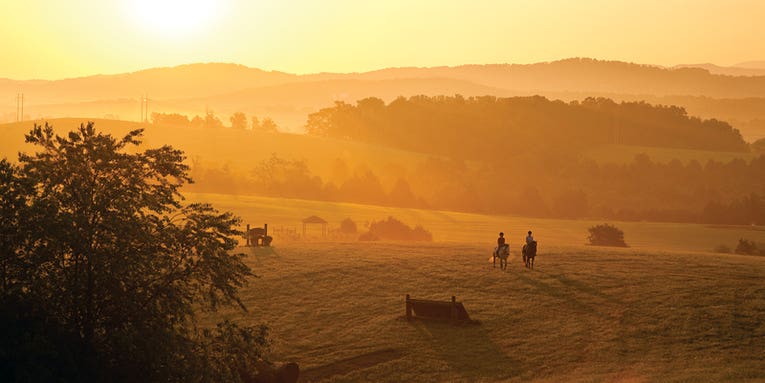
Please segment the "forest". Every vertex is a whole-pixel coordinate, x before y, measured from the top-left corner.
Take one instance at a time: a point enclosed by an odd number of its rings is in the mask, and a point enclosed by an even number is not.
[[[495,162],[532,153],[551,153],[555,152],[576,153],[589,146],[609,143],[657,147],[727,151],[749,151],[748,146],[739,132],[727,123],[713,119],[705,120],[689,116],[684,109],[674,106],[656,106],[641,102],[617,102],[604,98],[588,98],[568,103],[539,96],[500,98],[489,96],[467,98],[458,95],[432,97],[426,96],[400,97],[386,105],[383,100],[376,98],[361,99],[354,105],[341,102],[309,115],[305,130],[310,134],[364,141],[409,150],[467,160],[487,160]]]

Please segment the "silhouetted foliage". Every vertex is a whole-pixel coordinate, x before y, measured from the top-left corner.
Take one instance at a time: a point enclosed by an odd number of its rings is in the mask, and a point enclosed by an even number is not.
[[[353,234],[357,233],[358,227],[357,229],[357,224],[352,220],[349,218],[345,218],[340,224],[340,232],[344,233],[345,234]]]
[[[370,142],[408,150],[474,160],[494,160],[506,153],[519,151],[546,152],[557,149],[575,153],[593,145],[612,143],[634,145],[736,151],[748,151],[748,146],[738,131],[725,122],[689,117],[683,108],[671,106],[653,106],[643,102],[628,102],[616,103],[606,98],[589,98],[579,102],[551,101],[539,96],[527,97],[499,98],[490,96],[478,97],[415,96],[408,98],[400,97],[387,105],[376,97],[359,100],[355,106],[341,102],[309,115],[305,130],[310,134]],[[487,150],[492,143],[504,150]]]
[[[409,241],[432,241],[432,234],[419,225],[414,228],[412,228],[400,221],[392,217],[388,217],[387,220],[372,222],[369,227],[369,232],[362,235],[359,240],[370,240],[383,239]]]
[[[167,146],[131,154],[140,143],[141,130],[132,131],[120,140],[97,132],[92,123],[60,138],[49,125],[35,127],[25,138],[39,150],[33,154],[20,154],[18,168],[3,160],[0,164],[0,212],[3,220],[0,259],[1,270],[0,357],[13,363],[3,363],[1,381],[239,381],[231,366],[248,365],[261,358],[267,344],[263,327],[239,327],[231,323],[222,323],[216,332],[198,328],[194,319],[196,310],[214,311],[226,304],[244,308],[237,294],[252,272],[243,261],[243,254],[231,254],[241,233],[235,228],[240,221],[230,213],[221,213],[206,204],[182,205],[179,188],[190,180],[182,152]]]
[[[761,138],[751,144],[752,150],[753,152],[761,155],[765,155],[765,138]]]
[[[242,130],[247,129],[247,118],[245,114],[241,112],[236,112],[230,117],[231,127],[235,129],[240,129]]]
[[[588,229],[589,234],[588,241],[590,245],[601,246],[628,247],[624,239],[624,232],[616,227],[616,226],[605,223],[604,224],[593,226]]]
[[[251,171],[255,182],[255,188],[263,194],[291,198],[308,198],[323,199],[322,194],[323,184],[320,178],[315,176],[310,172],[306,163],[304,160],[293,160],[282,158],[273,153],[270,158],[259,163],[256,168]]]
[[[762,253],[755,242],[745,239],[741,238],[738,243],[736,247],[734,252],[737,254],[750,255],[759,255]]]
[[[175,113],[171,114],[153,112],[151,115],[151,120],[154,125],[162,127],[181,127],[185,128],[191,125],[191,121],[189,120],[187,116]]]
[[[278,128],[276,124],[271,118],[267,117],[266,117],[261,120],[259,128],[260,131],[271,132],[277,132]]]

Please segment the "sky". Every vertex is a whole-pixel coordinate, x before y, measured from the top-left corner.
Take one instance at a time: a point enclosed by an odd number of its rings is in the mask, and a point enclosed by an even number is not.
[[[603,0],[471,0],[389,0],[381,1],[345,0],[0,0],[0,78],[25,79],[55,79],[128,72],[150,68],[200,62],[231,62],[257,68],[295,73],[356,72],[392,67],[503,63],[532,63],[574,57],[586,57],[670,66],[679,64],[710,63],[726,66],[752,60],[764,60],[765,22],[765,0]]]

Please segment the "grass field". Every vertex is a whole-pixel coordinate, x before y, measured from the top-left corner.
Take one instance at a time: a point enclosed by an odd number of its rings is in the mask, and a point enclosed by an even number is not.
[[[341,382],[505,382],[526,381],[559,382],[674,382],[765,381],[765,257],[714,254],[707,252],[718,243],[733,245],[740,235],[761,242],[765,239],[763,228],[618,222],[632,248],[616,249],[585,246],[586,229],[594,222],[534,219],[268,198],[189,194],[189,201],[209,201],[221,209],[233,211],[255,225],[269,222],[269,229],[283,225],[298,226],[301,218],[316,214],[336,225],[345,216],[361,222],[393,216],[411,225],[420,224],[434,233],[435,243],[366,242],[321,240],[318,229],[301,241],[274,240],[274,248],[241,248],[258,277],[242,291],[249,313],[225,312],[223,316],[241,319],[250,324],[265,323],[271,328],[273,359],[299,362],[306,381]],[[454,327],[447,324],[403,320],[405,294],[417,298],[447,300],[454,294],[480,324]],[[487,262],[498,230],[509,232],[512,252],[508,271],[501,271]],[[536,270],[523,269],[517,247],[523,232],[531,226],[540,242]]]
[[[692,160],[698,161],[702,166],[711,160],[719,162],[727,163],[735,159],[740,159],[749,161],[756,156],[748,152],[729,152],[671,148],[649,147],[625,145],[604,145],[593,147],[583,155],[600,163],[608,163],[625,164],[633,162],[636,155],[641,154],[645,154],[653,161],[659,163],[667,163],[676,158],[683,163],[686,164]]]
[[[250,312],[224,314],[251,323],[266,323],[271,329],[274,359],[299,362],[306,381],[347,382],[470,382],[493,381],[676,382],[765,381],[765,257],[677,253],[649,253],[632,249],[622,250],[576,247],[540,247],[536,270],[524,270],[516,253],[505,272],[491,266],[485,246],[455,243],[422,244],[297,242],[278,245],[271,249],[241,248],[250,255],[247,260],[259,276],[242,293]],[[447,324],[403,320],[405,293],[417,298],[447,300],[454,294],[480,324],[454,327]]]
[[[187,193],[188,202],[209,202],[219,209],[233,212],[242,218],[244,225],[261,226],[267,222],[272,233],[274,229],[287,228],[302,233],[302,219],[316,214],[329,222],[329,229],[337,228],[343,219],[350,218],[356,222],[362,232],[366,223],[382,220],[392,216],[411,226],[420,225],[432,232],[435,241],[481,244],[487,248],[493,246],[499,231],[504,231],[513,249],[517,250],[527,231],[532,229],[541,246],[551,245],[562,246],[580,246],[587,242],[588,228],[603,221],[550,219],[513,216],[495,216],[458,212],[397,208],[358,204],[248,196]],[[765,244],[765,227],[639,222],[608,222],[614,224],[625,232],[625,239],[629,247],[643,251],[659,252],[666,251],[709,252],[722,243],[734,249],[740,237]],[[308,227],[307,239],[320,240],[321,231],[320,227]],[[280,240],[278,233],[273,233],[277,247]]]
[[[229,311],[203,318],[204,324],[218,320],[220,316],[237,318],[251,324],[264,323],[271,328],[273,359],[299,362],[305,381],[344,382],[493,382],[497,381],[662,382],[765,382],[765,257],[714,254],[709,251],[721,243],[734,248],[739,238],[765,243],[764,227],[634,222],[612,222],[624,231],[628,249],[585,247],[587,228],[602,221],[527,218],[262,197],[187,193],[188,202],[211,202],[217,209],[235,212],[246,223],[259,226],[267,222],[274,237],[274,248],[241,248],[258,277],[241,292],[249,313]],[[313,228],[299,241],[276,234],[280,228],[302,233],[301,220],[313,214],[328,220],[331,232],[345,218],[352,218],[363,229],[369,222],[393,216],[410,225],[421,225],[434,234],[434,243],[358,242],[352,237],[322,238],[320,229]],[[454,294],[480,324],[456,327],[447,324],[403,321],[405,293],[415,298],[447,300]],[[499,231],[506,232],[512,251],[509,270],[501,272],[487,261]],[[533,230],[540,244],[536,270],[522,269],[518,253],[519,245],[527,230]],[[8,131],[0,130],[0,155],[16,156],[7,138]],[[149,146],[161,139],[147,135]],[[204,145],[204,137],[188,138]]]
[[[419,162],[426,158],[426,155],[363,143],[297,134],[277,133],[256,133],[251,131],[226,128],[215,129],[201,128],[160,127],[127,121],[96,119],[58,118],[49,121],[58,135],[63,135],[89,121],[94,121],[97,129],[120,138],[131,130],[145,127],[142,149],[153,148],[169,143],[175,148],[184,150],[190,162],[193,158],[210,167],[221,167],[225,165],[237,174],[246,175],[262,161],[271,157],[272,153],[276,153],[279,157],[306,161],[313,173],[326,178],[335,159],[343,159],[352,169],[358,166],[364,166],[379,172],[383,169],[398,168],[406,164]],[[24,136],[36,123],[44,125],[44,121],[25,121],[18,123],[0,124],[0,158],[6,156],[13,160],[17,159],[16,152],[33,150],[33,146],[24,143]]]

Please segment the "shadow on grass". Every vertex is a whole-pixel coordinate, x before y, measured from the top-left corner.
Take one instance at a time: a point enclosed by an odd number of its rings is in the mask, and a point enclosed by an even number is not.
[[[314,382],[329,378],[336,375],[343,375],[358,370],[360,370],[403,357],[405,355],[402,351],[395,349],[384,349],[340,360],[321,366],[306,370],[300,374],[299,382]]]
[[[568,280],[568,284],[559,280],[564,286],[550,284],[533,277],[530,277],[522,274],[518,274],[519,279],[525,283],[532,286],[540,293],[557,299],[566,303],[579,312],[600,315],[597,307],[583,302],[577,298],[575,293],[569,290],[568,287],[572,287],[574,291],[579,291],[571,280]]]
[[[444,322],[434,322],[418,320],[412,320],[412,325],[442,361],[446,363],[451,369],[469,381],[484,379],[496,380],[509,379],[520,375],[521,371],[520,362],[507,355],[488,335],[485,329],[479,325],[454,326]]]
[[[257,247],[254,246],[250,247],[239,247],[237,250],[249,256],[264,257],[273,256],[278,257],[280,256],[275,247],[269,246],[259,246]]]
[[[582,281],[569,278],[564,275],[560,274],[547,273],[542,270],[540,273],[555,279],[568,288],[573,289],[582,293],[597,297],[612,303],[623,304],[622,301],[602,292],[601,289],[583,282]]]

